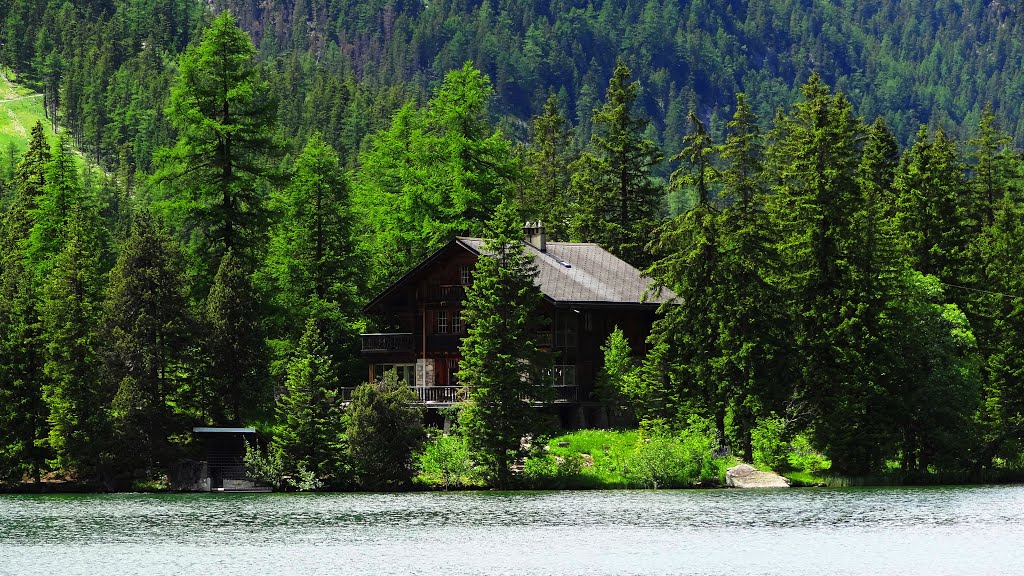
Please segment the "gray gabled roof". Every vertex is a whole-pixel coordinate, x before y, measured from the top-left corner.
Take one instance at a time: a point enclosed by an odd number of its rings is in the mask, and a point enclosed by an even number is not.
[[[547,242],[544,253],[529,243],[524,243],[529,253],[533,255],[539,271],[537,284],[542,293],[551,300],[557,303],[603,305],[614,304],[657,305],[672,299],[675,295],[664,287],[659,291],[650,290],[654,282],[634,267],[595,244],[589,243]],[[456,240],[478,254],[485,253],[483,239],[460,237]]]

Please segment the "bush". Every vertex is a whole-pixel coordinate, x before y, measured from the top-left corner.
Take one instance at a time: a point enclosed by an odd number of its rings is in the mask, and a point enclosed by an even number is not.
[[[360,385],[353,393],[351,403],[345,413],[346,433],[349,455],[359,484],[364,488],[382,490],[405,487],[411,482],[413,473],[413,455],[421,445],[423,435],[422,416],[421,410],[413,405],[414,395],[409,387],[398,381],[394,371],[390,371],[378,382]]]
[[[815,450],[806,434],[798,434],[790,443],[790,450],[787,458],[789,466],[794,470],[806,472],[812,475],[817,475],[831,467],[831,461],[821,453]]]
[[[714,454],[719,441],[711,423],[697,419],[692,421],[685,431],[678,433],[661,433],[641,440],[627,464],[629,481],[632,485],[649,488],[675,488],[688,487],[698,482],[718,481],[731,459]]]
[[[441,486],[445,491],[450,488],[470,485],[473,481],[473,468],[466,439],[462,436],[453,434],[448,435],[438,434],[435,430],[433,439],[426,443],[424,449],[417,458],[417,466],[419,473],[419,481],[432,486]]]
[[[755,467],[773,470],[781,469],[786,463],[789,448],[784,439],[786,420],[773,414],[769,417],[761,419],[753,430],[752,435],[753,458]]]
[[[267,455],[263,455],[260,449],[253,443],[246,444],[246,450],[243,458],[247,477],[257,483],[276,488],[282,484],[283,466],[279,453],[275,451],[269,451]]]

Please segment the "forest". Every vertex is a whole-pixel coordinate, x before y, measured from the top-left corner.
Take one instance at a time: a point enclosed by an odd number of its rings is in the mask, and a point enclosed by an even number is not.
[[[862,476],[888,471],[909,479],[949,472],[979,478],[987,471],[1024,469],[1024,160],[1017,150],[1020,118],[1015,10],[996,3],[969,8],[949,1],[923,10],[914,3],[720,3],[455,4],[309,2],[197,4],[177,0],[35,4],[14,0],[0,6],[4,27],[0,63],[16,81],[41,91],[53,139],[42,124],[0,159],[0,476],[12,482],[65,478],[99,484],[152,479],[196,449],[188,431],[200,424],[252,424],[272,438],[269,460],[250,463],[319,486],[389,489],[409,485],[425,434],[394,381],[362,386],[344,410],[337,392],[363,383],[358,334],[375,328],[360,310],[373,295],[456,234],[487,237],[502,258],[482,258],[468,294],[462,381],[477,390],[458,416],[459,447],[433,434],[427,451],[463,450],[485,469],[485,483],[508,487],[524,435],[548,433],[521,402],[523,388],[539,382],[521,366],[543,367],[530,337],[532,266],[517,250],[523,220],[544,220],[552,240],[596,242],[672,290],[679,300],[663,309],[642,362],[615,337],[607,343],[600,402],[635,416],[647,441],[700,428],[718,450],[754,458],[775,438],[827,458],[835,475]]]

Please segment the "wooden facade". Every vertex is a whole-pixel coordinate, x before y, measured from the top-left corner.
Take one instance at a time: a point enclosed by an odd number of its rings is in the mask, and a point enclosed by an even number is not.
[[[637,356],[646,353],[646,340],[656,315],[659,302],[644,302],[640,295],[650,284],[633,268],[592,244],[546,243],[542,241],[527,244],[542,269],[538,281],[543,297],[537,312],[548,320],[539,341],[554,352],[553,393],[546,403],[559,412],[564,422],[582,426],[598,417],[586,412],[597,407],[593,386],[603,362],[602,345],[617,325],[623,330]],[[368,378],[375,379],[391,368],[417,392],[417,396],[428,408],[448,406],[460,400],[465,393],[458,381],[460,341],[467,333],[461,314],[466,287],[472,282],[472,273],[482,250],[482,240],[456,237],[368,304],[365,311],[377,320],[380,331],[362,335],[362,353],[369,363]],[[589,288],[602,283],[626,285],[626,290],[598,286],[599,299],[585,300],[564,298],[579,292],[573,282],[585,282]],[[587,271],[561,259],[579,253],[578,259],[596,263]],[[600,279],[602,271],[616,278]],[[551,260],[547,273],[544,259]]]

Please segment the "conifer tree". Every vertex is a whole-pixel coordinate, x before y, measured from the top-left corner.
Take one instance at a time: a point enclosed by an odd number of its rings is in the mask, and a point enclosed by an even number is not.
[[[473,283],[467,288],[463,314],[469,334],[462,341],[459,380],[469,390],[469,400],[460,416],[460,426],[477,461],[484,466],[492,483],[500,488],[508,487],[511,480],[511,466],[519,451],[521,438],[531,431],[530,425],[533,414],[526,398],[539,398],[540,371],[544,368],[536,343],[535,310],[541,295],[535,284],[537,269],[532,257],[525,251],[519,215],[511,203],[504,201],[486,226],[486,242],[473,274]]]
[[[337,397],[338,379],[330,352],[321,336],[317,320],[312,318],[306,322],[305,330],[294,356],[289,364],[285,393],[278,398],[277,411],[282,426],[274,441],[275,448],[280,450],[286,473],[296,474],[302,469],[311,472],[328,486],[338,486],[344,455],[342,444],[343,435],[340,403]]]
[[[272,302],[276,306],[274,339],[282,340],[286,348],[292,349],[302,335],[299,331],[304,318],[316,317],[322,337],[335,359],[335,369],[353,373],[356,338],[360,277],[365,269],[354,245],[353,222],[349,200],[349,186],[336,153],[317,132],[311,138],[296,161],[290,182],[276,199],[283,216],[273,230],[266,268],[273,281]]]
[[[395,371],[389,371],[381,380],[360,385],[353,393],[352,400],[345,414],[345,429],[349,457],[359,486],[370,489],[394,489],[409,486],[413,473],[413,455],[423,440],[422,410],[414,404],[415,396],[411,388],[398,380]]]
[[[570,151],[573,137],[572,130],[561,113],[557,96],[552,94],[545,103],[542,114],[534,117],[531,126],[531,136],[528,157],[529,166],[533,169],[530,190],[524,203],[528,217],[544,221],[549,238],[553,241],[565,240],[568,236],[568,228],[574,205],[569,194],[570,180]]]
[[[726,140],[719,150],[724,165],[718,174],[721,185],[720,197],[723,202],[720,233],[723,250],[721,255],[723,319],[719,341],[724,380],[730,388],[728,399],[738,449],[752,459],[751,433],[758,417],[782,412],[792,378],[783,359],[787,357],[781,333],[785,324],[785,311],[780,292],[773,283],[780,273],[779,256],[775,248],[771,225],[764,208],[767,181],[764,174],[762,134],[744,94],[738,94],[735,112],[728,124]]]
[[[180,58],[177,77],[172,87],[167,117],[178,133],[178,140],[172,148],[162,150],[159,156],[160,169],[156,181],[169,183],[173,189],[184,192],[187,203],[173,202],[175,211],[186,211],[188,215],[187,229],[197,228],[202,245],[199,256],[210,263],[217,263],[226,252],[233,250],[236,258],[251,259],[250,249],[261,245],[268,221],[264,198],[265,182],[273,173],[274,160],[280,147],[275,138],[275,103],[270,97],[269,85],[262,77],[254,59],[256,52],[251,40],[237,25],[229,10],[225,10],[215,18],[198,43],[190,47]],[[208,271],[199,276],[207,283],[212,274]]]
[[[43,395],[49,409],[49,444],[55,454],[57,467],[78,473],[79,478],[88,479],[103,461],[109,437],[108,406],[112,396],[103,379],[98,339],[101,305],[99,246],[89,227],[95,224],[83,215],[87,208],[75,208],[68,222],[64,247],[56,257],[46,283],[40,305],[46,351],[45,371],[47,379]]]
[[[104,308],[104,327],[106,375],[119,390],[113,414],[123,458],[134,460],[142,467],[165,461],[169,454],[168,436],[175,433],[174,416],[171,405],[178,400],[183,376],[189,373],[189,354],[194,326],[187,299],[181,260],[177,245],[145,210],[134,213],[130,230],[110,277]]]
[[[662,306],[663,317],[656,320],[649,339],[651,346],[644,368],[644,378],[649,391],[643,419],[660,420],[666,425],[684,427],[689,415],[713,416],[723,439],[728,394],[718,364],[721,313],[724,297],[721,272],[720,212],[711,200],[714,173],[712,166],[715,148],[702,122],[691,112],[689,116],[692,132],[683,139],[686,146],[674,159],[683,163],[672,177],[672,187],[691,187],[696,193],[696,205],[663,227],[654,245],[654,253],[660,257],[648,271],[658,283],[671,289],[683,305],[672,302]]]
[[[859,334],[855,329],[861,322],[855,300],[851,262],[859,245],[851,216],[861,207],[857,171],[860,158],[859,135],[862,129],[847,99],[841,93],[833,95],[816,72],[802,88],[803,98],[794,105],[789,114],[779,117],[769,152],[770,169],[775,173],[774,193],[768,208],[780,236],[778,243],[785,267],[786,289],[793,326],[797,361],[801,372],[795,392],[798,401],[807,408],[805,416],[812,428],[818,446],[827,450],[836,470],[861,474],[878,464],[880,455],[858,439],[857,428],[868,416],[873,398],[869,379],[858,370],[866,364],[855,344]]]
[[[45,351],[42,339],[42,325],[38,308],[39,292],[32,264],[28,254],[28,241],[33,228],[40,198],[44,192],[46,170],[49,163],[49,149],[41,124],[37,122],[32,131],[29,147],[16,168],[16,194],[0,221],[0,477],[20,479],[26,473],[39,485],[46,460],[47,412],[43,396]]]
[[[265,354],[259,299],[244,263],[229,250],[222,260],[206,303],[205,320],[208,332],[206,336],[210,383],[209,394],[204,403],[204,416],[214,423],[240,424],[247,418],[255,417],[271,403],[266,373]]]
[[[593,115],[594,131],[589,148],[573,165],[572,190],[580,207],[571,225],[570,234],[574,240],[597,242],[613,253],[638,266],[646,266],[652,259],[644,252],[650,229],[660,221],[664,213],[664,192],[653,177],[652,170],[662,159],[659,148],[644,135],[650,121],[638,111],[639,82],[630,82],[631,70],[620,61],[609,84],[605,103]]]

